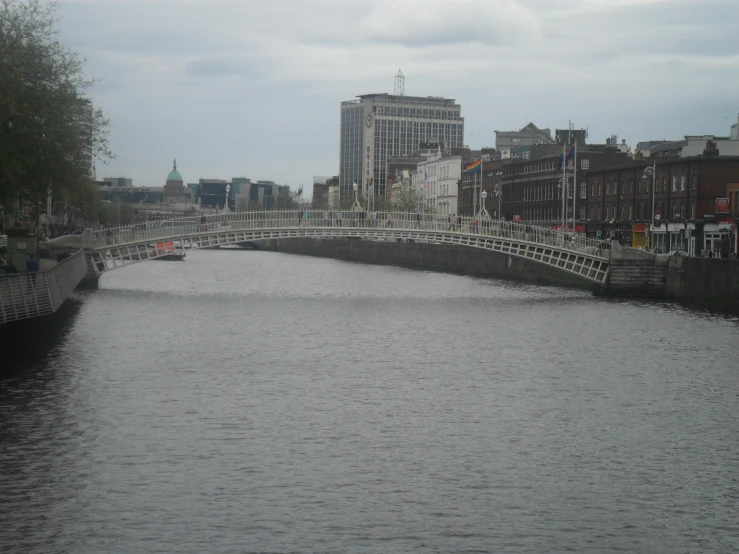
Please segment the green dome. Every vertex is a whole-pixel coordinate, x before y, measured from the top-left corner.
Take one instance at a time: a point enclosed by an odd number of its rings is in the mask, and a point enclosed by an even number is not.
[[[177,180],[181,181],[183,180],[181,174],[175,169],[174,169],[168,174],[167,179],[167,181]]]
[[[167,181],[183,181],[181,174],[177,171],[176,160],[176,158],[173,163],[173,167],[172,171],[168,174]]]

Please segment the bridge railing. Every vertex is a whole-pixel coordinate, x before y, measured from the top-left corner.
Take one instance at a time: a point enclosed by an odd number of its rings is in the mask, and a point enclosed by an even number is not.
[[[87,263],[84,250],[79,250],[46,271],[29,273],[0,274],[0,324],[54,313],[81,281],[87,271]]]
[[[158,222],[96,230],[93,234],[95,248],[160,240],[204,233],[310,227],[317,228],[343,228],[430,231],[486,237],[500,237],[579,251],[595,255],[603,255],[601,242],[584,236],[543,227],[505,221],[467,217],[451,218],[439,215],[403,212],[379,212],[324,210],[288,210],[236,212],[198,217],[187,216]]]

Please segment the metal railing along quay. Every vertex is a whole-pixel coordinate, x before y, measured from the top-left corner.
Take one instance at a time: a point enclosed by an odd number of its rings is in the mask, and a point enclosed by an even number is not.
[[[53,267],[47,270],[34,273],[24,273],[0,274],[0,324],[51,314],[55,312],[60,307],[86,275],[88,268],[84,250],[80,250],[67,258],[60,261]]]
[[[388,230],[428,231],[510,239],[584,253],[603,258],[608,256],[602,241],[575,234],[549,228],[492,219],[478,219],[473,217],[451,218],[434,214],[426,214],[403,212],[380,212],[312,210],[303,211],[285,210],[236,212],[198,217],[191,216],[174,218],[168,220],[94,230],[92,246],[95,250],[116,246],[215,232],[299,228],[334,228],[338,227],[355,228],[374,228]]]

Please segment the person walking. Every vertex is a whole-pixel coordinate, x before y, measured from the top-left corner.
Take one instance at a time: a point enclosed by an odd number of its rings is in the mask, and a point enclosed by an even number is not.
[[[26,262],[26,269],[28,277],[27,281],[28,287],[27,293],[31,292],[32,288],[35,288],[36,277],[38,273],[40,268],[39,263],[34,254],[30,254]]]

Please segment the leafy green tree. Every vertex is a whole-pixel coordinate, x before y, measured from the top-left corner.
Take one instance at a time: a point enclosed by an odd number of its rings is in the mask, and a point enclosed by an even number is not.
[[[42,0],[0,0],[0,203],[6,204],[17,197],[40,205],[50,189],[53,195],[88,211],[88,218],[96,211],[98,204],[91,181],[92,160],[112,158],[107,142],[109,123],[100,109],[94,109],[84,93],[94,82],[86,77],[82,69],[83,60],[59,42],[54,13],[57,7],[55,2]]]

